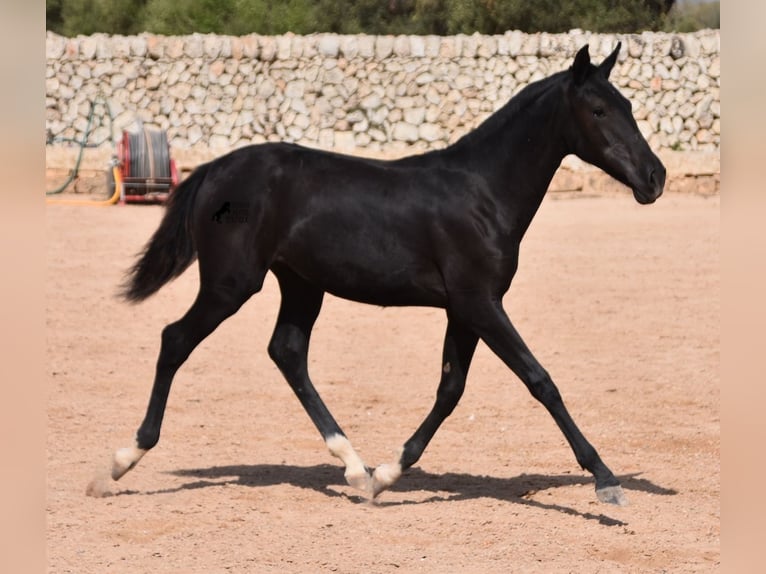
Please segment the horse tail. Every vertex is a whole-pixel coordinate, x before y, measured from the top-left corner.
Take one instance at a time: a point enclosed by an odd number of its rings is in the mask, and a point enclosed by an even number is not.
[[[130,302],[139,302],[151,296],[167,283],[181,274],[193,263],[197,255],[191,228],[193,209],[196,197],[208,171],[209,163],[199,167],[175,189],[169,198],[163,219],[151,238],[139,255],[139,259],[129,270],[121,290],[121,295]]]

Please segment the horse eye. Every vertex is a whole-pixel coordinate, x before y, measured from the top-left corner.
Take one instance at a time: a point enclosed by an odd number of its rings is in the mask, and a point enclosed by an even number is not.
[[[597,118],[601,118],[605,116],[605,112],[603,108],[602,107],[598,107],[593,110],[593,116]]]

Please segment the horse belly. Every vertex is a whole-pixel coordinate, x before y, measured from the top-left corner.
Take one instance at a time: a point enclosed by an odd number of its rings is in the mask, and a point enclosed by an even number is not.
[[[445,292],[437,277],[423,269],[413,268],[406,268],[388,273],[371,273],[369,269],[347,266],[340,276],[331,277],[325,274],[315,280],[324,290],[339,297],[364,303],[385,306],[421,306],[444,307],[446,303]]]
[[[441,274],[434,263],[394,236],[390,235],[372,236],[368,233],[345,233],[339,229],[328,230],[320,234],[306,234],[298,240],[291,241],[281,249],[277,261],[287,266],[313,284],[334,295],[356,301],[384,306],[428,306],[445,307],[446,296]]]

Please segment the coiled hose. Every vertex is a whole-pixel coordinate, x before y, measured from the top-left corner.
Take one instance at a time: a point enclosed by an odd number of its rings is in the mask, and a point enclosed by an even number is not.
[[[46,197],[46,203],[50,204],[71,205],[105,206],[116,204],[120,199],[122,191],[122,176],[118,163],[114,163],[111,167],[115,184],[114,192],[110,198],[103,200],[82,200],[72,199],[50,198]]]
[[[103,119],[105,114],[109,120],[109,139],[114,150],[115,144],[113,126],[113,116],[108,102],[102,94],[98,94],[90,103],[90,107],[86,127],[81,140],[70,138],[62,138],[58,137],[50,138],[47,143],[62,142],[68,142],[78,144],[79,150],[74,168],[70,172],[65,182],[53,190],[46,191],[46,196],[56,195],[62,193],[77,177],[85,148],[90,147],[99,147],[103,142],[93,143],[87,143],[90,135],[94,128],[94,119],[98,118],[99,122],[99,127],[103,125]],[[103,111],[97,116],[97,104],[102,104],[105,111]],[[46,203],[59,203],[63,201],[54,201],[46,199]],[[75,203],[85,203],[89,204],[94,203],[89,201],[84,202],[80,201]],[[116,189],[120,186],[115,185]]]

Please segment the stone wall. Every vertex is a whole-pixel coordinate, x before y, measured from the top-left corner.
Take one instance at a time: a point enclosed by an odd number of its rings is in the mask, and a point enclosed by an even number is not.
[[[718,151],[720,139],[720,33],[710,30],[689,34],[643,33],[639,35],[595,34],[574,30],[566,34],[524,34],[516,31],[494,36],[339,36],[334,34],[232,37],[196,34],[182,37],[165,37],[146,34],[131,37],[95,35],[70,39],[47,32],[46,123],[50,147],[67,138],[81,139],[87,127],[91,102],[101,95],[109,105],[116,137],[124,129],[136,129],[138,124],[166,130],[174,151],[202,149],[211,156],[250,143],[279,140],[369,155],[391,155],[446,146],[476,126],[526,84],[568,67],[577,49],[588,42],[593,60],[599,62],[621,39],[624,45],[611,79],[632,102],[640,128],[655,150]],[[111,149],[107,120],[90,134],[90,143]],[[98,104],[94,111],[105,114],[105,106]]]

